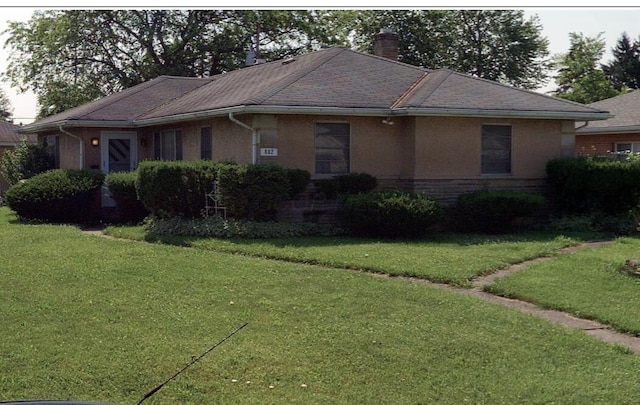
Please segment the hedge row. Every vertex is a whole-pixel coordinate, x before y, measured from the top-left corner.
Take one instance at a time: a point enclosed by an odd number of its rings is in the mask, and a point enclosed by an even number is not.
[[[638,206],[640,198],[640,161],[636,160],[628,161],[622,161],[605,158],[582,157],[573,159],[559,159],[550,161],[547,165],[547,171],[550,187],[550,197],[555,210],[560,213],[583,214],[598,212],[615,215],[626,212]]]

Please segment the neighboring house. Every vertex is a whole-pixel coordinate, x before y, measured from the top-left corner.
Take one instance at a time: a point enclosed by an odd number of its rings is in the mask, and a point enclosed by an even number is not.
[[[397,62],[397,35],[382,31],[377,37],[376,56],[340,47],[325,49],[283,60],[259,64],[207,78],[192,78],[163,76],[98,100],[40,120],[21,128],[22,133],[35,134],[53,150],[62,168],[93,168],[105,172],[133,170],[144,159],[186,160],[209,159],[248,163],[267,162],[310,171],[313,180],[353,172],[366,172],[378,178],[380,186],[423,192],[444,202],[453,202],[460,193],[483,188],[543,191],[546,179],[545,165],[550,159],[573,155],[575,122],[602,120],[610,117],[606,111],[442,69],[430,70]]]
[[[638,111],[640,107],[640,90],[636,90],[615,97],[588,104],[591,108],[608,110],[614,117],[604,121],[584,123],[577,123],[575,150],[576,155],[608,156],[616,152],[623,153],[627,152],[640,153],[640,115]]]
[[[20,144],[21,140],[25,135],[20,135],[18,132],[19,126],[13,124],[5,121],[0,121],[0,161],[4,153],[8,150],[13,150],[16,146]],[[2,194],[9,186],[8,182],[7,182],[0,173],[0,199]],[[37,140],[36,135],[27,135],[27,141],[34,144]]]

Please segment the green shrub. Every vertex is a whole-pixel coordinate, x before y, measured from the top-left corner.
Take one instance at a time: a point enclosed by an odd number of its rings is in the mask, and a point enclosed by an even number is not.
[[[17,184],[19,181],[27,179],[54,168],[54,162],[52,157],[47,152],[46,148],[42,145],[31,144],[27,142],[26,138],[22,138],[18,146],[11,150],[7,150],[2,156],[0,163],[0,173],[6,180],[11,185]]]
[[[5,196],[8,206],[19,216],[26,219],[31,219],[62,223],[86,223],[96,219],[98,215],[97,205],[99,194],[98,190],[101,186],[105,176],[99,171],[55,169],[51,170],[14,185],[6,191]]]
[[[409,193],[397,191],[377,191],[350,195],[345,198],[342,211],[345,228],[354,236],[359,236],[389,238],[415,238],[424,236],[430,227],[436,224],[441,219],[442,208],[436,201],[422,194]]]
[[[182,236],[216,238],[233,238],[256,239],[313,236],[335,236],[344,233],[341,229],[328,225],[323,225],[308,223],[300,223],[296,224],[272,222],[258,222],[239,220],[231,218],[225,219],[219,216],[213,216],[208,218],[183,219],[178,217],[165,219],[149,218],[144,225],[145,231],[154,236]]]
[[[301,169],[285,169],[286,174],[288,179],[289,187],[288,197],[292,199],[305,191],[310,180],[310,174],[308,171]]]
[[[534,216],[543,208],[546,202],[545,198],[540,195],[514,191],[478,191],[472,193],[464,194],[459,197],[456,205],[452,211],[454,217],[453,221],[458,230],[466,232],[499,233],[505,233],[511,231],[515,219]]]
[[[137,176],[135,185],[139,199],[147,210],[154,216],[161,218],[180,217],[191,218],[200,217],[206,204],[205,194],[212,191],[218,168],[224,165],[231,165],[209,161],[186,162],[181,161],[144,161],[139,164],[137,171]]]
[[[240,219],[245,219],[255,221],[270,221],[276,218],[279,205],[289,194],[289,179],[284,168],[272,164],[256,164],[247,166],[230,165],[220,166],[218,173],[218,190],[222,198],[222,202],[230,216]]]
[[[316,189],[324,198],[331,199],[340,196],[344,196],[362,193],[366,193],[374,190],[377,186],[377,178],[367,173],[352,173],[348,174],[334,176],[333,178],[316,180],[314,183]]]
[[[608,215],[616,215],[625,213],[637,206],[640,199],[640,161],[634,159],[629,161],[603,158],[582,157],[573,159],[558,159],[548,162],[547,171],[550,187],[551,201],[555,211],[560,214],[580,214],[601,212]]]
[[[149,212],[138,198],[136,187],[137,172],[117,172],[108,174],[105,178],[105,182],[113,199],[116,203],[117,217],[120,221],[131,223],[137,223],[143,220],[149,213]]]

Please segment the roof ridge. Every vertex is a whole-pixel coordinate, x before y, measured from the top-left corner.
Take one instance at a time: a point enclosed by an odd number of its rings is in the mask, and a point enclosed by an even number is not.
[[[475,76],[454,71],[450,71],[456,75],[466,77],[474,80],[481,81],[494,84],[503,87],[507,88],[521,92],[546,98],[557,101],[561,101],[578,106],[589,109],[595,112],[602,111],[602,110],[592,107],[586,104],[584,104],[570,100],[552,96],[534,91],[510,85],[497,81],[487,79]]]
[[[272,86],[261,93],[247,100],[248,104],[260,104],[292,84],[301,79],[348,49],[342,47],[326,48],[326,54],[321,57],[316,61],[312,63],[305,69],[295,70],[290,74],[286,76],[273,86]],[[277,60],[270,63],[283,63],[283,60]],[[300,56],[312,55],[314,53],[308,53]]]
[[[203,82],[201,85],[182,94],[177,97],[171,98],[149,110],[139,113],[134,120],[140,117],[151,113],[159,108],[164,106],[190,94],[197,89],[201,88],[209,84],[215,80],[215,76],[199,78],[200,77],[175,76],[158,76],[167,79],[193,79],[202,80]]]
[[[89,114],[120,101],[125,98],[129,97],[131,95],[155,85],[160,82],[155,80],[161,78],[166,80],[167,76],[159,76],[156,78],[125,89],[121,91],[112,94],[113,96],[109,102],[102,104],[98,103],[98,101],[105,100],[108,96],[102,97],[94,101],[96,102],[93,108],[87,111],[84,115]],[[85,107],[89,104],[85,104],[75,107],[68,112],[73,116],[72,110],[79,109],[82,107]],[[135,91],[132,89],[136,89]]]
[[[401,103],[411,95],[427,78],[437,71],[430,71],[426,70],[423,75],[419,78],[392,104],[391,109],[398,108]],[[448,72],[448,74],[435,82],[433,89],[426,94],[420,101],[420,103],[424,102],[427,99],[441,86],[447,78],[451,75],[452,71],[445,69],[440,69],[443,71]]]

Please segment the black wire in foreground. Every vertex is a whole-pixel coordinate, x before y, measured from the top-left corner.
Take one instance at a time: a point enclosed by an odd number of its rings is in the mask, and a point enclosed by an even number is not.
[[[227,336],[215,344],[199,356],[195,358],[172,376],[162,383],[147,393],[136,405],[139,405],[160,390],[165,385],[174,379],[188,368],[194,364],[216,348],[241,330],[249,324],[247,322],[236,329]]]

